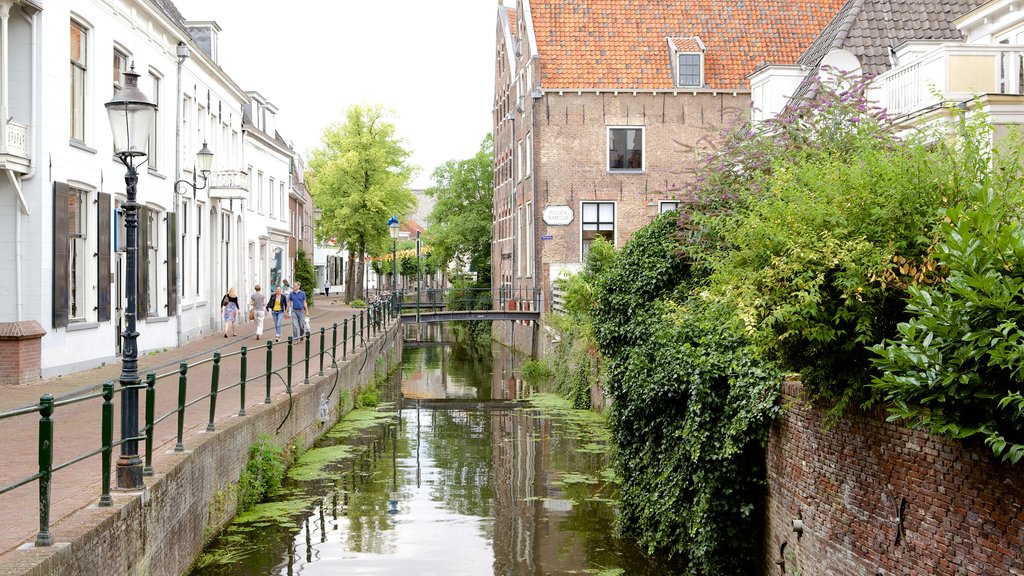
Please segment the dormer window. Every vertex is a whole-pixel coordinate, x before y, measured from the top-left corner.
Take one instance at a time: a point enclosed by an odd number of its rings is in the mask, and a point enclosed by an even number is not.
[[[692,37],[667,38],[672,61],[672,66],[675,77],[675,85],[679,87],[696,88],[704,87],[704,54],[706,47],[698,36]]]

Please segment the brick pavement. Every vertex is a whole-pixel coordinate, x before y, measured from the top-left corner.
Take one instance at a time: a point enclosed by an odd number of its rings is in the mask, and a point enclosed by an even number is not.
[[[267,351],[265,341],[256,341],[252,322],[241,325],[238,337],[224,339],[222,333],[215,333],[178,348],[148,355],[139,359],[140,377],[153,370],[163,377],[156,384],[156,418],[168,417],[154,426],[154,469],[159,475],[161,462],[171,462],[176,438],[177,373],[179,362],[197,363],[219,351],[224,357],[248,346],[248,380],[265,374]],[[101,492],[101,458],[97,455],[53,473],[50,528],[55,543],[61,544],[61,522],[77,511],[96,506]],[[101,397],[81,402],[57,407],[54,412],[54,466],[101,447]],[[0,412],[36,403],[45,392],[59,400],[98,392],[104,382],[116,381],[120,373],[120,362],[77,373],[20,386],[0,386]],[[0,470],[0,486],[5,486],[37,472],[38,413],[0,420],[0,450],[4,463]],[[38,482],[31,483],[0,496],[0,573],[5,555],[17,553],[17,547],[34,541],[38,528]],[[330,352],[332,323],[338,322],[337,358],[340,364],[342,353],[342,322],[359,311],[347,307],[339,300],[326,300],[321,298],[311,316],[313,335],[311,342],[310,379],[319,373],[320,327],[326,327],[325,346]],[[215,423],[238,417],[240,406],[240,388],[222,389],[240,381],[240,362],[237,354],[221,361],[220,386],[214,419]],[[210,400],[201,400],[186,410],[184,444],[188,451],[190,435],[205,434],[210,415]],[[210,392],[212,363],[208,362],[190,368],[186,397],[188,403]],[[282,376],[272,378],[271,398],[285,394],[286,339],[272,348],[273,369]],[[247,382],[245,407],[263,404],[266,393],[265,377]],[[292,385],[301,385],[304,378],[304,342],[300,340],[294,347]],[[119,437],[120,396],[115,394],[114,439]],[[140,395],[140,428],[145,424],[143,391]],[[273,323],[268,313],[264,335],[273,336]],[[325,371],[329,373],[330,355],[325,355]],[[282,335],[287,336],[292,330],[283,326]],[[112,460],[116,461],[119,448],[115,447]],[[352,350],[350,326],[348,348]],[[145,448],[140,441],[140,455]]]

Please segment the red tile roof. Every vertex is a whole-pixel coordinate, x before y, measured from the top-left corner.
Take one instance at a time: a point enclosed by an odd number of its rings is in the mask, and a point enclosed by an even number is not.
[[[513,38],[516,38],[517,34],[516,21],[517,23],[516,17],[517,17],[515,9],[510,8],[507,10],[508,14],[509,28]]]
[[[667,38],[700,38],[705,46],[705,77],[708,88],[743,89],[749,86],[746,77],[760,63],[790,64],[795,62],[842,6],[845,0],[533,0],[531,10],[541,68],[541,87],[546,89],[573,88],[658,89],[674,87]]]

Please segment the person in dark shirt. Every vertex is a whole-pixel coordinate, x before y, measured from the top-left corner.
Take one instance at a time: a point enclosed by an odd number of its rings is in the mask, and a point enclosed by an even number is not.
[[[297,281],[292,284],[292,291],[288,296],[290,312],[292,317],[293,338],[297,339],[305,333],[305,320],[307,309],[307,300],[305,292],[301,290],[301,284]]]

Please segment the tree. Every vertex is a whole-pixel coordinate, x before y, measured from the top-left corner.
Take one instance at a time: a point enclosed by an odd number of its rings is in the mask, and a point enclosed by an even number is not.
[[[429,224],[427,235],[431,249],[430,258],[432,267],[444,269],[455,261],[467,262],[478,275],[478,283],[490,285],[491,233],[493,196],[493,138],[489,133],[483,140],[476,155],[466,160],[452,160],[437,168],[432,175],[434,185],[425,192],[436,199],[436,204],[428,218]]]
[[[396,135],[396,129],[380,106],[356,106],[348,109],[345,123],[331,125],[323,131],[320,147],[313,151],[307,180],[316,203],[323,211],[319,228],[323,236],[336,238],[345,245],[349,253],[346,293],[346,300],[364,297],[364,257],[368,252],[380,253],[391,246],[386,222],[391,215],[405,216],[415,206],[415,198],[407,187],[415,169],[407,163],[410,153]]]
[[[294,280],[299,283],[306,293],[311,305],[317,286],[317,277],[311,260],[306,252],[300,247],[296,253],[294,276]]]

